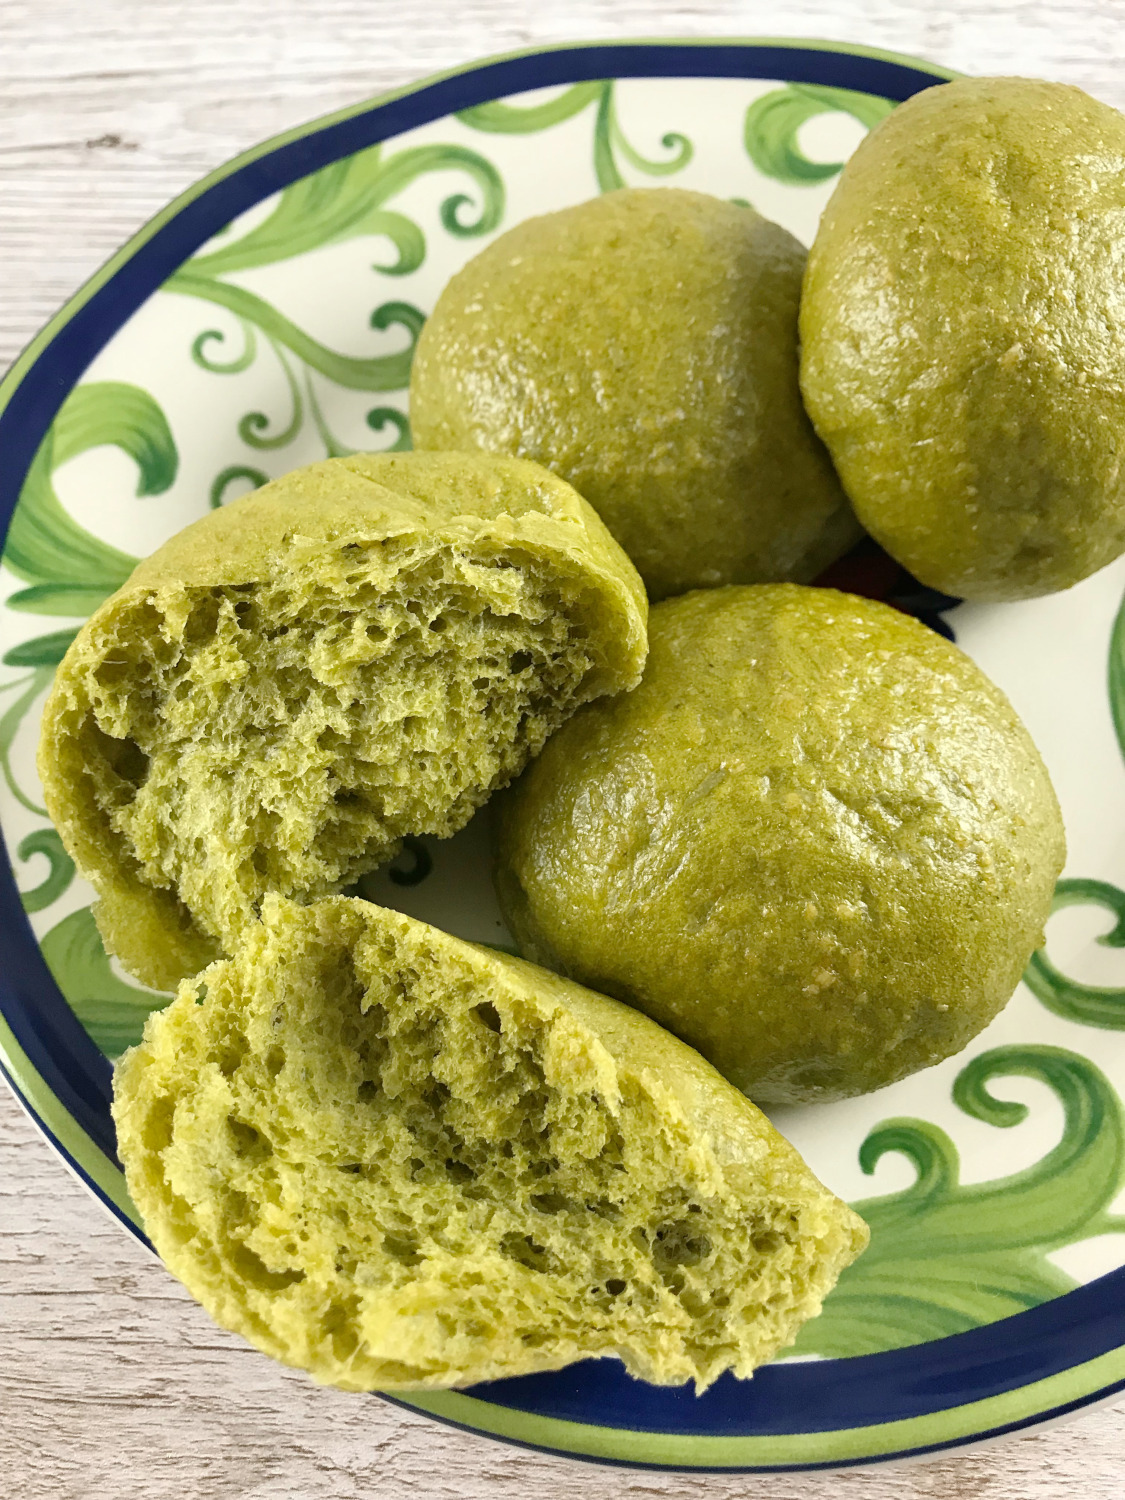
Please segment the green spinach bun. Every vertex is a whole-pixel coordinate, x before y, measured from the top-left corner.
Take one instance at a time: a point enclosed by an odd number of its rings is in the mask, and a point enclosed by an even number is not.
[[[583,1357],[619,1355],[633,1374],[658,1383],[708,1385],[727,1369],[742,1377],[791,1341],[868,1238],[864,1224],[819,1183],[766,1119],[697,1055],[638,1013],[503,954],[470,945],[397,913],[342,896],[304,907],[269,896],[244,948],[183,985],[172,1006],[148,1019],[144,1039],[116,1068],[114,1114],[130,1192],[158,1253],[214,1318],[278,1360],[306,1369],[319,1381],[355,1390],[440,1387],[558,1368]]]
[[[812,579],[860,536],[832,468],[804,413],[798,387],[797,310],[805,252],[797,240],[750,208],[680,189],[626,189],[516,225],[485,249],[448,283],[418,341],[411,379],[411,418],[416,448],[482,450],[534,459],[566,478],[593,505],[637,566],[653,598],[724,583]]]
[[[896,109],[863,141],[843,171],[810,253],[801,308],[801,382],[807,406],[863,525],[888,552],[928,586],[976,600],[1013,600],[1063,590],[1115,559],[1125,548],[1125,117],[1074,87],[1019,78],[965,79],[925,90]]]
[[[891,1083],[959,1051],[1006,1004],[1041,937],[1064,856],[1063,825],[1048,774],[1027,732],[1004,696],[958,648],[891,607],[829,590],[777,585],[696,592],[655,607],[650,620],[650,656],[641,686],[626,698],[580,711],[503,799],[497,883],[504,914],[525,955],[636,1005],[701,1051],[726,1077],[761,1103],[784,1104],[843,1098]]]
[[[84,626],[60,665],[43,719],[40,768],[48,809],[78,868],[98,889],[96,917],[107,946],[130,971],[157,988],[170,988],[238,941],[268,890],[308,900],[340,889],[394,854],[406,834],[454,834],[496,787],[506,783],[580,702],[634,686],[644,662],[646,605],[641,580],[591,508],[565,483],[533,464],[472,454],[339,457],[297,471],[189,526],[151,556]]]

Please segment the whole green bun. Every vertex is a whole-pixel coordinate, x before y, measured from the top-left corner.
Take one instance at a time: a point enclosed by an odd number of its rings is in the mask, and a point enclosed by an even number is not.
[[[569,480],[594,507],[637,566],[652,598],[717,584],[813,578],[860,536],[830,463],[805,414],[798,389],[797,310],[806,251],[788,232],[747,208],[699,193],[666,188],[621,190],[564,210],[525,221],[498,238],[449,282],[420,335],[412,370],[410,412],[416,448],[482,450],[533,459]]]
[[[863,1221],[822,1187],[765,1118],[693,1052],[634,1011],[508,956],[464,943],[403,915],[343,897],[303,907],[270,896],[244,948],[183,985],[171,1007],[148,1018],[144,1039],[116,1068],[114,1114],[129,1190],[160,1255],[211,1315],[273,1357],[348,1390],[441,1387],[559,1368],[581,1357],[619,1355],[634,1375],[666,1385],[693,1380],[701,1390],[727,1369],[743,1377],[792,1339],[868,1239]]]
[[[900,106],[867,137],[844,168],[809,257],[801,309],[801,381],[807,407],[862,523],[883,547],[925,584],[976,600],[1015,600],[1067,588],[1116,558],[1125,548],[1125,118],[1073,87],[1018,78],[964,79],[925,90]]]
[[[561,730],[503,801],[499,835],[498,888],[505,916],[524,954],[637,1006],[700,1050],[726,1077],[761,1103],[783,1104],[842,1098],[882,1087],[957,1052],[1003,1008],[1041,936],[1065,853],[1062,821],[1050,780],[1030,737],[1002,693],[952,644],[890,607],[830,590],[781,585],[697,592],[655,607],[650,620],[650,656],[641,686],[625,698],[583,710]]]
[[[269,890],[306,900],[339,890],[394,854],[406,834],[457,832],[496,787],[508,782],[579,703],[635,685],[644,663],[646,604],[640,578],[591,508],[566,484],[534,464],[472,455],[360,455],[302,468],[186,528],[152,555],[83,627],[59,667],[43,718],[39,762],[47,808],[78,868],[97,888],[96,919],[106,944],[130,971],[157,988],[170,988],[238,941]]]

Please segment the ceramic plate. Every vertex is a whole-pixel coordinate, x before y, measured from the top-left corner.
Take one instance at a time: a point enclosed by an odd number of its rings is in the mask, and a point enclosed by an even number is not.
[[[619,44],[545,49],[482,63],[287,133],[220,169],[158,216],[65,308],[17,363],[0,391],[0,528],[7,530],[0,586],[0,821],[7,858],[0,862],[0,1059],[14,1089],[57,1149],[128,1230],[143,1238],[116,1160],[109,1107],[111,1060],[139,1037],[145,1014],[167,998],[139,988],[102,951],[84,885],[44,813],[33,761],[39,714],[54,669],[83,618],[127,577],[136,560],[195,517],[304,462],[357,449],[409,446],[407,386],[413,343],[448,276],[510,224],[624,184],[678,184],[749,202],[809,242],[843,159],[894,104],[949,74],[918,62],[854,48],[769,41]],[[634,1382],[611,1360],[406,1403],[477,1431],[581,1457],[680,1468],[809,1468],[868,1462],[964,1444],[1068,1412],[1125,1387],[1125,1218],[1114,1215],[1125,1186],[1125,921],[1125,627],[1119,614],[1125,559],[1062,596],[1013,605],[971,607],[919,591],[871,547],[848,561],[838,581],[912,609],[955,638],[1010,695],[1043,750],[1062,800],[1071,851],[1048,940],[1007,1009],[961,1056],[864,1099],[777,1115],[816,1173],[869,1220],[873,1241],[788,1356],[744,1384],[725,1377],[702,1397]],[[487,873],[481,818],[450,843],[417,842],[367,893],[470,938],[504,942]]]

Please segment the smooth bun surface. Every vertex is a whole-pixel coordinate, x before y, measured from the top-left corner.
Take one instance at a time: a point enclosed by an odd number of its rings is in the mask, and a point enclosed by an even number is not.
[[[795,1103],[847,1097],[881,1087],[959,1051],[1006,1004],[1042,934],[1066,847],[1057,800],[1039,753],[1005,697],[960,649],[888,606],[829,590],[780,585],[696,592],[653,608],[648,666],[639,689],[612,703],[587,707],[559,732],[502,801],[497,879],[502,908],[524,954],[638,1006],[691,1044],[758,1102]]]
[[[894,110],[860,145],[845,167],[810,253],[801,306],[801,381],[807,407],[863,526],[924,584],[975,600],[1014,600],[1065,589],[1110,562],[1125,549],[1125,117],[1073,87],[1021,78],[964,79],[925,90]]]
[[[798,390],[797,309],[806,251],[795,238],[754,211],[701,193],[666,189],[626,189],[514,226],[453,277],[420,335],[411,376],[411,420],[417,448],[483,450],[534,459],[566,478],[590,501],[637,566],[653,599],[725,583],[812,579],[861,535],[826,454],[810,426]]]

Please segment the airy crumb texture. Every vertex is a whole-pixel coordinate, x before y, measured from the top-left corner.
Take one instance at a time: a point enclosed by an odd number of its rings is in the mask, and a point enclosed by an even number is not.
[[[171,1007],[148,1018],[144,1041],[117,1066],[114,1113],[130,1191],[161,1257],[218,1322],[320,1381],[355,1390],[441,1387],[558,1368],[583,1357],[619,1355],[632,1374],[659,1383],[708,1385],[727,1369],[742,1377],[791,1341],[868,1238],[863,1222],[821,1186],[765,1117],[695,1053],[638,1013],[516,959],[462,942],[405,916],[341,896],[305,907],[270,896],[244,948],[183,985]]]
[[[394,854],[405,834],[450,835],[519,770],[579,703],[636,685],[647,649],[641,580],[591,509],[568,485],[531,463],[454,455],[356,456],[302,469],[186,529],[157,552],[89,621],[62,662],[44,719],[40,764],[49,810],[73,857],[99,890],[98,926],[126,967],[150,984],[168,988],[235,944],[269,890],[307,900],[337,891]]]

